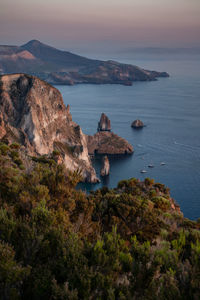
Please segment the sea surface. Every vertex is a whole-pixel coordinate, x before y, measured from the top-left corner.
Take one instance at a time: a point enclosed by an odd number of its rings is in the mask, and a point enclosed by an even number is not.
[[[161,182],[170,188],[172,196],[180,206],[185,216],[192,219],[200,218],[200,55],[187,56],[145,55],[135,55],[129,53],[118,53],[111,55],[95,55],[100,59],[113,59],[121,62],[130,63],[151,70],[166,71],[170,74],[170,78],[160,78],[156,81],[148,82],[135,82],[133,86],[111,85],[93,85],[57,86],[63,96],[65,104],[70,104],[73,120],[80,125],[84,133],[92,135],[96,132],[101,113],[104,112],[111,120],[112,131],[128,140],[134,147],[134,154],[123,158],[114,158],[110,159],[111,169],[110,176],[97,185],[85,184],[81,187],[87,191],[100,188],[105,185],[109,187],[115,187],[120,180],[135,177],[142,180],[146,177],[154,178],[156,182]],[[140,119],[147,125],[141,130],[133,130],[130,125],[134,119]],[[100,174],[101,160],[96,158],[93,162],[98,175]],[[146,174],[139,173],[143,169],[147,170]],[[154,168],[148,168],[148,164],[153,164]],[[160,164],[165,161],[165,165]]]

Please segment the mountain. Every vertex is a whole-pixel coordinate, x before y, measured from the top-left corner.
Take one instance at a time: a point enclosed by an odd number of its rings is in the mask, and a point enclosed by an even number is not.
[[[100,64],[100,61],[94,60],[89,59],[72,53],[66,51],[62,51],[52,47],[44,44],[36,40],[31,40],[33,41],[30,41],[26,44],[21,46],[21,48],[28,51],[34,55],[35,57],[48,64],[52,65],[52,67],[57,68],[64,68],[62,69],[69,68],[78,68],[90,65],[96,66]]]
[[[42,43],[36,40],[32,40],[21,46],[0,46],[0,74],[21,73],[26,73],[37,76],[42,79],[53,84],[60,84],[71,85],[79,83],[109,84],[117,84],[132,85],[132,82],[137,81],[147,81],[156,80],[157,77],[168,77],[169,75],[165,72],[161,72],[145,70],[136,66],[124,64],[109,60],[110,61],[103,61],[86,58],[67,51],[62,51]]]
[[[79,169],[85,181],[94,182],[98,181],[94,168],[93,168],[88,154],[86,137],[83,133],[79,125],[72,121],[72,117],[69,110],[69,105],[66,109],[62,97],[58,90],[47,83],[33,76],[22,74],[13,74],[0,76],[0,140],[8,141],[8,143],[16,142],[24,146],[28,156],[36,156],[41,155],[48,156],[56,151],[58,161],[64,164],[66,168],[72,171]]]

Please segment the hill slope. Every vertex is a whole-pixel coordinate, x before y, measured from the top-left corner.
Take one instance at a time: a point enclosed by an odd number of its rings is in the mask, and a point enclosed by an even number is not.
[[[0,278],[0,299],[25,299],[86,300],[90,299],[137,300],[198,300],[200,293],[200,262],[199,258],[200,248],[200,223],[185,219],[174,201],[170,196],[168,188],[147,178],[143,183],[134,178],[120,182],[116,188],[111,190],[104,188],[87,195],[80,190],[75,189],[77,181],[77,173],[66,177],[61,166],[50,160],[40,160],[28,174],[23,169],[23,161],[20,155],[20,145],[15,144],[7,145],[0,142]]]
[[[168,77],[169,75],[165,72],[148,71],[135,66],[120,63],[113,61],[103,61],[86,58],[66,51],[62,51],[42,43],[36,40],[32,40],[21,46],[0,46],[0,74],[19,73],[28,73],[39,77],[53,84],[65,84],[72,85],[78,83],[90,83],[101,84],[112,83],[130,85],[135,81],[145,81],[154,80],[158,77]]]

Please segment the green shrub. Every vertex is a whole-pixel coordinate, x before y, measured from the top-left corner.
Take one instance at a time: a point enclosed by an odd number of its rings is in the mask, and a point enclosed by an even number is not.
[[[0,147],[0,153],[5,156],[6,155],[7,155],[10,150],[10,147],[9,146],[5,144],[1,144]]]
[[[19,158],[19,153],[16,151],[12,150],[11,152],[10,150],[9,156],[14,160]]]
[[[20,149],[20,145],[17,143],[12,143],[10,146],[11,149],[19,150]]]
[[[154,201],[155,207],[155,208],[162,209],[160,210],[166,211],[170,208],[170,204],[171,205],[169,200],[165,198],[160,196],[161,197],[155,197],[151,199],[152,201],[153,203]]]

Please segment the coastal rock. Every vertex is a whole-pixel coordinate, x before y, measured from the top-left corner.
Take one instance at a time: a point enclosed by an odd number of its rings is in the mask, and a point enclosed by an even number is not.
[[[144,123],[140,120],[136,119],[138,120],[133,121],[131,125],[131,127],[138,129],[143,128],[144,127]]]
[[[98,123],[98,126],[97,131],[111,131],[111,123],[108,117],[103,113],[102,114],[100,120]]]
[[[110,165],[109,160],[107,156],[104,156],[102,160],[102,166],[101,171],[100,173],[102,177],[107,176],[109,175],[110,169]]]
[[[86,137],[83,133],[79,125],[73,122],[69,106],[66,108],[63,102],[62,96],[58,90],[47,83],[34,76],[22,74],[0,75],[0,138],[12,142],[17,142],[25,146],[28,155],[40,155],[49,154],[56,150],[60,152],[62,157],[61,162],[63,162],[67,169],[72,170],[81,169],[83,177],[85,181],[94,182],[98,181],[94,168],[93,168],[88,154]]]
[[[132,145],[127,142],[129,141],[127,141],[121,137],[120,137],[112,132],[106,131],[99,131],[93,136],[87,136],[88,153],[92,155],[97,154],[121,155],[128,154],[132,154],[134,150],[133,149]]]

